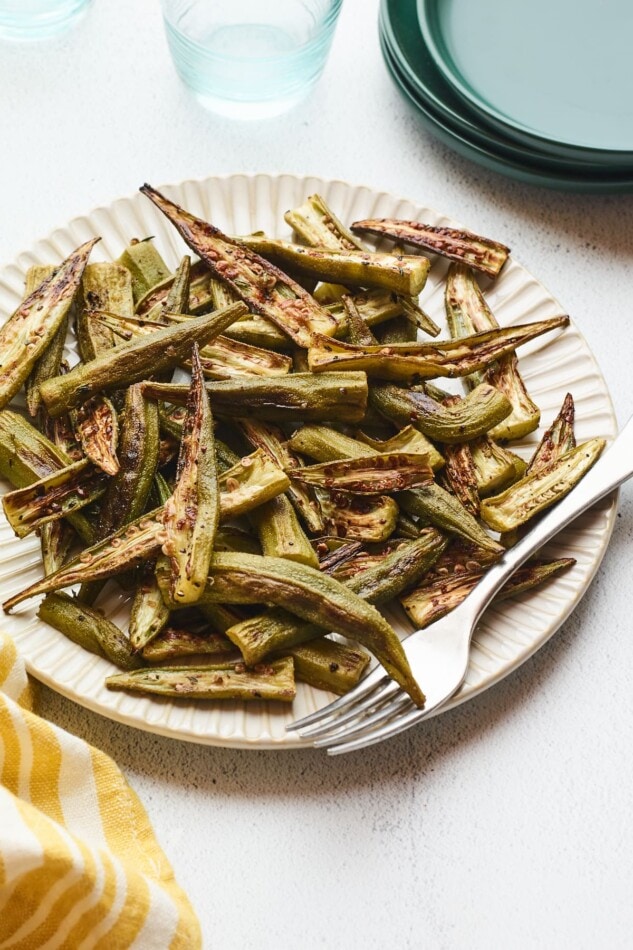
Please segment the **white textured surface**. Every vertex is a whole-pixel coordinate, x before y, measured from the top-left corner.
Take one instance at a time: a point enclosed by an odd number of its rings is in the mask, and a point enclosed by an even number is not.
[[[631,619],[633,490],[626,485],[609,551],[587,596],[551,642],[510,678],[480,698],[389,743],[353,757],[330,760],[318,752],[247,752],[195,747],[113,724],[42,688],[41,712],[114,755],[141,796],[178,877],[199,910],[207,948],[329,947],[540,948],[630,947],[633,834],[630,816],[633,728]],[[631,413],[633,198],[562,195],[512,183],[461,160],[433,141],[391,84],[378,51],[375,0],[346,0],[328,67],[313,97],[300,111],[262,125],[236,125],[204,114],[171,73],[156,0],[97,0],[87,19],[64,39],[34,48],[0,47],[1,208],[0,262],[12,261],[20,250],[68,219],[135,189],[144,179],[157,183],[238,171],[283,171],[343,178],[407,196],[511,244],[517,256],[569,310],[599,361],[621,422]]]

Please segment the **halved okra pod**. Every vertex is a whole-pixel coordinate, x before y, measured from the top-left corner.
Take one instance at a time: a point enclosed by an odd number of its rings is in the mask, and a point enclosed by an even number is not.
[[[163,522],[165,533],[162,552],[170,559],[171,571],[170,595],[173,602],[180,604],[193,603],[198,600],[204,588],[209,571],[215,534],[219,522],[220,504],[214,444],[213,420],[208,397],[205,390],[198,352],[195,344],[191,355],[192,377],[186,415],[184,420],[176,482],[173,493],[164,505]]]
[[[115,339],[111,331],[94,319],[93,310],[103,310],[123,316],[131,316],[134,310],[131,273],[121,264],[110,262],[99,262],[87,266],[84,272],[82,284],[83,306],[78,304],[75,323],[76,336],[79,353],[83,362],[89,362],[111,349],[115,344]]]
[[[460,377],[481,370],[519,346],[545,333],[568,325],[569,317],[562,315],[525,325],[497,329],[474,334],[460,339],[414,344],[368,345],[362,346],[348,343],[315,334],[308,353],[309,366],[313,372],[360,370],[373,377],[396,381],[414,382],[437,377]]]
[[[31,417],[37,416],[41,403],[41,397],[39,393],[39,385],[44,379],[58,375],[60,370],[69,322],[69,313],[62,321],[57,331],[42,354],[34,365],[30,374],[25,383],[25,392],[27,408]],[[27,272],[25,282],[25,300],[46,280],[56,271],[54,265],[32,265]],[[76,305],[77,294],[74,303]]]
[[[304,288],[264,258],[223,234],[219,229],[189,213],[148,185],[144,185],[140,190],[158,207],[175,226],[185,241],[208,265],[214,277],[224,282],[253,310],[270,320],[299,345],[308,346],[315,332],[330,335],[336,331],[336,321]]]
[[[279,659],[252,669],[247,669],[242,662],[212,664],[202,667],[162,668],[141,669],[128,673],[106,677],[106,686],[112,690],[129,690],[174,698],[261,700],[274,700],[290,702],[294,699],[296,692],[294,681],[292,657]]]
[[[70,411],[70,420],[77,440],[80,444],[86,457],[107,474],[114,477],[119,470],[119,461],[117,455],[119,432],[118,417],[112,401],[103,395],[94,395],[76,409]]]
[[[67,316],[77,293],[90,252],[98,239],[92,239],[80,246],[61,264],[59,268],[27,297],[0,328],[0,408],[4,407],[19,390],[57,333]]]
[[[499,274],[509,255],[510,249],[501,243],[475,234],[469,231],[441,226],[434,226],[415,221],[409,221],[394,219],[369,219],[355,222],[351,227],[353,232],[370,233],[378,236],[391,238],[395,241],[413,245],[455,261],[468,264],[475,269],[493,278]]]
[[[485,380],[505,394],[512,406],[512,412],[490,432],[491,437],[509,440],[523,437],[539,426],[540,410],[530,397],[518,368],[517,354],[510,352],[471,379],[472,385]],[[499,324],[487,304],[471,270],[463,264],[453,264],[449,270],[446,283],[445,300],[448,324],[452,336],[458,338],[497,328]]]

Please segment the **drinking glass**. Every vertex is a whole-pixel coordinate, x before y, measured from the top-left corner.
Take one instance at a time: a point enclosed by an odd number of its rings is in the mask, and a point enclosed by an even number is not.
[[[193,0],[163,0],[163,11],[168,42],[178,74],[205,107],[226,116],[242,118],[263,118],[280,114],[293,106],[307,95],[321,74],[327,58],[342,0]]]
[[[27,40],[45,38],[56,34],[68,28],[89,5],[92,0],[0,0],[0,38],[14,40]]]

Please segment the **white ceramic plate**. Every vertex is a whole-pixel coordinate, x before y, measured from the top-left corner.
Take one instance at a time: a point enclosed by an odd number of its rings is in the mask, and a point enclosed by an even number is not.
[[[306,743],[285,731],[285,724],[330,702],[332,695],[300,684],[295,704],[176,702],[107,691],[103,679],[116,670],[106,661],[84,651],[36,618],[37,604],[30,602],[2,621],[25,657],[30,673],[55,690],[104,716],[148,731],[198,743],[247,748],[296,748]],[[571,612],[587,588],[605,552],[615,519],[615,502],[611,498],[578,520],[547,547],[551,556],[574,556],[578,562],[572,570],[525,597],[489,608],[477,630],[465,685],[447,707],[461,703],[494,684],[520,665],[550,637]],[[165,193],[194,213],[212,221],[229,233],[240,234],[259,229],[285,237],[288,232],[282,214],[314,192],[320,192],[344,222],[373,217],[417,218],[432,224],[456,225],[437,212],[387,194],[341,182],[291,176],[237,175],[164,187]],[[21,299],[26,271],[31,264],[59,262],[84,240],[97,234],[102,238],[91,259],[115,260],[131,238],[152,235],[169,265],[175,267],[185,249],[175,231],[146,198],[139,194],[97,209],[57,230],[0,272],[0,314],[9,315]],[[566,392],[572,391],[576,402],[578,439],[600,436],[610,439],[616,434],[616,422],[606,384],[581,334],[573,325],[560,334],[538,340],[522,350],[521,369],[531,393],[541,408],[545,427],[556,414]],[[544,319],[564,310],[523,267],[511,258],[495,285],[486,291],[488,300],[501,325]],[[42,575],[38,538],[16,539],[3,517],[0,522],[0,597],[2,601]],[[436,260],[421,299],[427,311],[443,326],[443,282],[448,263]],[[106,614],[124,627],[129,606],[125,597],[113,594],[104,603]],[[388,615],[403,635],[411,629],[402,613],[389,610]],[[538,432],[523,446],[525,451],[538,440]]]

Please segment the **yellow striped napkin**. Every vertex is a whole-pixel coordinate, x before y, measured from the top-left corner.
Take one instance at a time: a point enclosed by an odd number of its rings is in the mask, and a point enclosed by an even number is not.
[[[66,948],[70,950],[129,950],[190,950],[201,947],[200,927],[189,901],[174,879],[173,871],[158,844],[141,803],[110,757],[35,715],[25,668],[12,640],[0,632],[0,949],[29,950]]]

